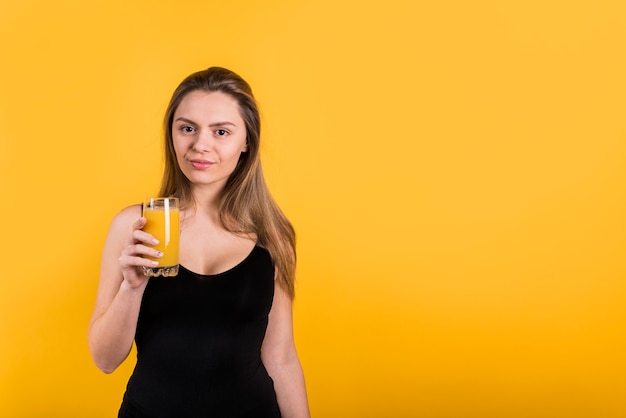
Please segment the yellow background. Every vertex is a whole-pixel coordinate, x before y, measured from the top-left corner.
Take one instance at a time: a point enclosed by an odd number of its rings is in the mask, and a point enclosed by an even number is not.
[[[626,261],[626,126],[626,7],[622,1],[583,0],[295,1],[1,0],[0,5],[0,170],[1,177],[0,374],[0,417],[114,417],[135,359],[131,358],[112,375],[104,375],[91,364],[85,335],[95,296],[101,247],[110,219],[121,208],[156,192],[161,177],[161,118],[172,90],[189,73],[215,64],[233,69],[253,84],[264,118],[262,155],[269,185],[298,232],[299,269],[295,317],[297,342],[307,380],[311,409],[315,417],[540,418],[609,418],[626,416]]]

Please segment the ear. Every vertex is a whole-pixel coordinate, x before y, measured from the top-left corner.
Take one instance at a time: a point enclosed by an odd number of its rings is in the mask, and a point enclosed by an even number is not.
[[[242,148],[242,151],[240,152],[244,153],[248,151],[248,143],[246,140],[246,142]]]

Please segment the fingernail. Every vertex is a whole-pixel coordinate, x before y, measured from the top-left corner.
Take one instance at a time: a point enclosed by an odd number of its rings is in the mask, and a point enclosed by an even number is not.
[[[165,254],[163,252],[157,252],[157,257],[161,257]]]
[[[156,261],[151,261],[151,265],[154,267],[158,266],[159,263]]]
[[[155,246],[156,245],[159,243],[159,239],[158,241],[155,237],[153,240],[152,238],[152,242]]]

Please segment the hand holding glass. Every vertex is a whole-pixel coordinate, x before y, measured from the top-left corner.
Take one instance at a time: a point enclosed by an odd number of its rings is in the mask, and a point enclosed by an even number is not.
[[[160,242],[153,247],[164,254],[161,258],[155,258],[146,256],[144,257],[159,263],[158,267],[143,267],[143,274],[150,277],[172,277],[177,276],[179,268],[179,250],[180,216],[178,202],[178,198],[166,198],[156,197],[146,199],[143,205],[143,216],[147,220],[143,230],[156,238]]]

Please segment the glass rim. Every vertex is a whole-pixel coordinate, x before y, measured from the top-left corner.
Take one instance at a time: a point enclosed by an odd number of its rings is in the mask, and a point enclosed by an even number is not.
[[[144,203],[145,201],[162,200],[177,200],[180,198],[174,197],[147,197],[144,199]]]
[[[177,209],[179,208],[179,199],[171,197],[150,197],[145,199],[142,203],[142,207],[144,210],[148,210],[152,208],[166,208],[171,207]]]

